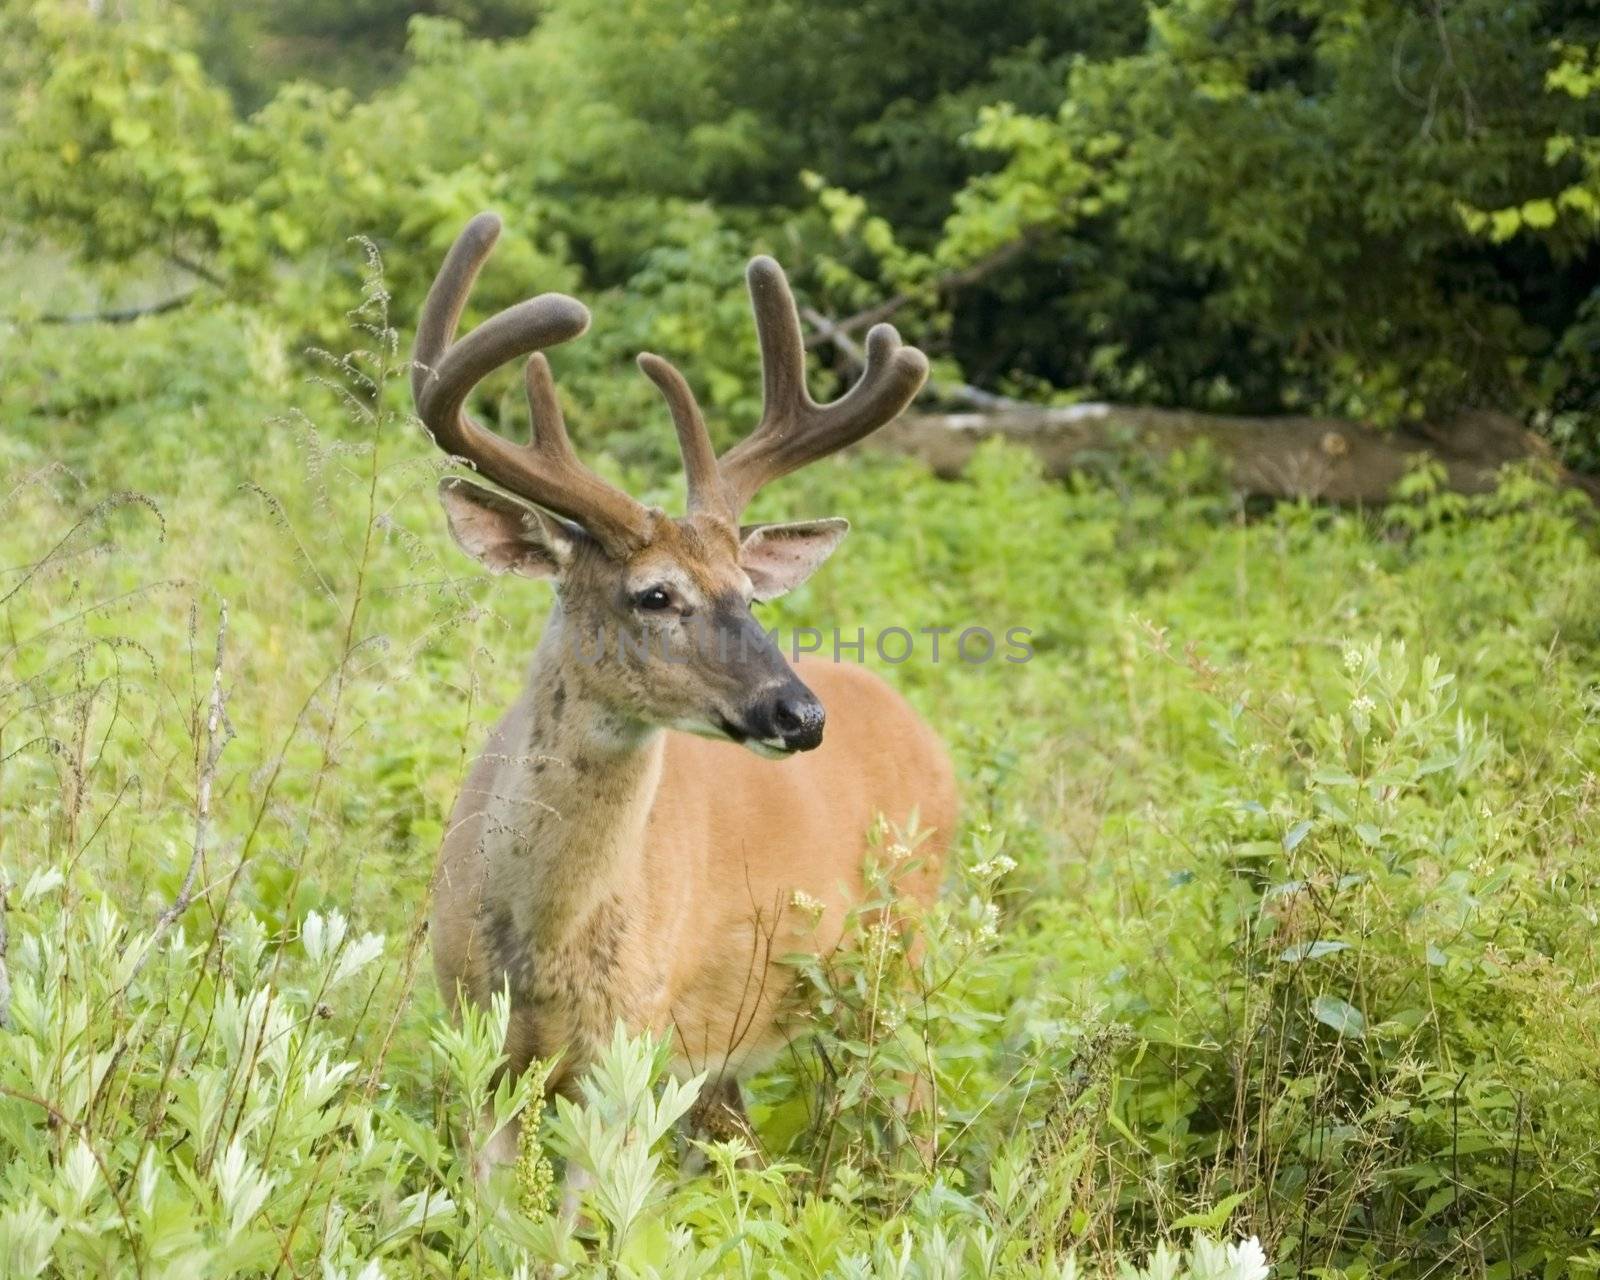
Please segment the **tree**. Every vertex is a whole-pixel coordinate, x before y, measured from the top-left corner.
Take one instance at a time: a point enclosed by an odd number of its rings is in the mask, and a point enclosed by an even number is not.
[[[1169,0],[1152,11],[1151,41],[1135,55],[1076,64],[1053,116],[1024,115],[1001,104],[987,112],[972,141],[1006,157],[1000,170],[975,178],[957,198],[935,269],[983,255],[1008,238],[1029,237],[1033,248],[957,310],[952,341],[969,369],[1152,401],[1254,411],[1325,410],[1386,423],[1468,403],[1527,412],[1600,370],[1567,339],[1593,310],[1600,273],[1596,220],[1578,197],[1566,196],[1567,216],[1518,241],[1484,235],[1467,210],[1531,204],[1538,217],[1576,177],[1596,116],[1583,100],[1544,92],[1553,39],[1592,34],[1594,20],[1562,5],[1469,0],[1418,7],[1345,0],[1302,0],[1270,6],[1206,0]]]

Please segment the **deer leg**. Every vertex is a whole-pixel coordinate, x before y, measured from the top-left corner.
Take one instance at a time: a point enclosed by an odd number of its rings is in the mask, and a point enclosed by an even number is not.
[[[682,1121],[680,1129],[680,1169],[685,1176],[697,1176],[705,1171],[706,1160],[703,1152],[691,1143],[691,1139],[714,1141],[742,1140],[750,1150],[738,1163],[740,1168],[757,1169],[764,1167],[765,1159],[745,1108],[741,1087],[736,1077],[725,1075],[708,1080],[703,1086],[698,1099]]]
[[[582,1213],[581,1197],[583,1192],[595,1185],[594,1177],[590,1172],[568,1160],[562,1174],[559,1210],[560,1218],[578,1230],[592,1228],[593,1222]],[[563,1097],[574,1103],[581,1103],[582,1093],[579,1083],[587,1066],[565,1070],[559,1080],[547,1086],[550,1097]]]
[[[593,1223],[581,1214],[581,1194],[594,1185],[594,1178],[588,1171],[569,1163],[563,1177],[559,1211],[561,1219],[577,1228],[593,1227]]]
[[[538,1058],[537,1028],[532,1017],[524,1010],[512,1009],[505,1044],[506,1061],[491,1083],[491,1088],[497,1088],[504,1076],[520,1077]],[[495,1170],[513,1164],[519,1158],[522,1117],[518,1116],[490,1136],[474,1151],[473,1162],[474,1173],[479,1183],[486,1183]],[[575,1080],[575,1073],[568,1071],[560,1083],[546,1085],[546,1095],[567,1091],[561,1086]],[[491,1119],[486,1110],[483,1120],[486,1129]],[[576,1097],[575,1084],[569,1097]]]

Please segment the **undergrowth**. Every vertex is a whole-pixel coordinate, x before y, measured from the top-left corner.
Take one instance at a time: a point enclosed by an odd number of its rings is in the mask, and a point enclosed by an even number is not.
[[[0,1268],[6,1275],[508,1275],[1060,1276],[1106,1274],[1260,1277],[1255,1235],[1281,1275],[1592,1276],[1600,1143],[1595,938],[1596,688],[1600,586],[1587,507],[1530,472],[1510,472],[1493,495],[1460,499],[1419,469],[1394,506],[1371,514],[1286,504],[1249,520],[1192,458],[1138,481],[1045,482],[1022,453],[986,449],[958,483],[868,454],[818,466],[779,487],[763,515],[850,515],[856,531],[837,561],[769,620],[842,627],[1028,627],[1034,656],[1024,664],[915,661],[884,668],[953,747],[967,814],[943,904],[912,931],[882,929],[869,909],[842,952],[797,964],[813,1031],[749,1090],[764,1168],[744,1169],[739,1142],[710,1146],[704,1175],[681,1178],[671,1128],[695,1084],[665,1077],[666,1046],[618,1037],[580,1107],[495,1076],[505,1006],[447,1023],[427,966],[428,882],[447,810],[486,728],[513,694],[546,603],[540,587],[481,579],[450,551],[431,495],[441,463],[404,412],[403,360],[376,272],[356,317],[361,349],[292,380],[270,331],[194,334],[181,314],[128,326],[74,376],[58,333],[13,332],[7,367],[61,371],[48,391],[7,378],[0,564],[0,955]],[[519,1164],[483,1184],[471,1171],[486,1116],[530,1119]],[[569,1167],[593,1175],[578,1221],[553,1211]],[[184,395],[160,395],[159,351],[180,353]],[[674,502],[665,474],[622,476],[649,501]]]

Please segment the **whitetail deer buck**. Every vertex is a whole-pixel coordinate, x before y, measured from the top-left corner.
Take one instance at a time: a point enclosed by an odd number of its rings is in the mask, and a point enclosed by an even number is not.
[[[792,669],[750,609],[801,584],[843,539],[845,520],[740,526],[740,514],[763,484],[855,442],[898,415],[925,381],[927,361],[884,324],[868,334],[866,372],[842,399],[820,406],[806,392],[802,338],[793,301],[779,265],[759,256],[746,272],[761,349],[765,411],[754,433],[718,458],[688,384],[668,362],[647,353],[638,363],[667,399],[687,476],[688,514],[675,520],[603,482],[574,456],[542,349],[579,336],[589,313],[574,299],[549,293],[508,308],[453,342],[468,293],[500,230],[488,214],[471,221],[446,257],[419,319],[412,382],[417,413],[437,444],[520,501],[452,476],[439,491],[455,541],[494,572],[553,579],[557,595],[521,697],[499,722],[457,802],[440,857],[432,914],[436,971],[447,1000],[483,1003],[510,987],[509,1068],[519,1072],[536,1058],[562,1054],[552,1087],[568,1092],[617,1023],[671,1035],[683,1070],[711,1072],[691,1126],[748,1132],[737,1081],[785,1045],[795,983],[782,958],[795,950],[836,946],[848,911],[861,899],[869,832],[876,821],[928,831],[900,888],[925,903],[935,896],[957,809],[952,768],[938,739],[890,687],[862,667],[809,661]],[[514,444],[477,425],[463,410],[472,386],[501,364],[525,354],[532,443]]]

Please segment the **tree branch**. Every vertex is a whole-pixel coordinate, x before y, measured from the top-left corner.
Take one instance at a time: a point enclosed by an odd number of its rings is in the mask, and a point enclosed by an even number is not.
[[[1026,410],[1033,407],[1024,402],[984,390],[971,384],[942,382],[930,380],[919,397],[965,406],[980,412]],[[834,346],[855,369],[865,368],[865,354],[859,344],[842,330],[842,326],[808,305],[800,309],[802,317],[813,330],[813,337],[819,342],[825,341]]]
[[[99,323],[128,323],[147,316],[163,314],[185,306],[194,298],[198,290],[191,290],[185,293],[146,305],[92,312],[70,313],[50,312],[38,317],[40,323],[59,325],[73,325]]]
[[[1386,502],[1419,456],[1442,465],[1447,489],[1470,494],[1493,490],[1503,466],[1532,459],[1548,466],[1560,482],[1580,489],[1600,503],[1600,479],[1562,469],[1548,444],[1513,419],[1493,412],[1463,411],[1448,420],[1381,431],[1359,422],[1309,417],[1243,417],[1104,403],[1051,407],[1015,400],[969,384],[929,381],[918,401],[963,406],[973,412],[908,412],[868,439],[867,445],[917,457],[942,477],[958,475],[982,442],[999,436],[1032,450],[1052,477],[1104,465],[1106,457],[1134,453],[1156,458],[1204,444],[1219,456],[1235,489],[1245,495],[1378,505]],[[806,346],[831,345],[854,368],[864,367],[866,355],[849,330],[882,319],[909,300],[900,296],[839,322],[808,306],[799,310],[810,331]],[[968,283],[1022,251],[1027,241],[1018,241],[943,283],[949,288]]]
[[[197,743],[197,789],[194,832],[189,864],[179,892],[171,904],[158,918],[148,942],[127,980],[126,989],[152,956],[162,936],[187,910],[192,902],[196,879],[204,861],[211,820],[211,801],[214,781],[221,754],[235,734],[226,712],[226,696],[222,684],[228,617],[226,601],[221,604],[203,748]]]
[[[175,265],[195,276],[220,289],[227,290],[227,281],[209,268],[173,249],[167,253],[167,259]]]
[[[1027,232],[1017,239],[1004,244],[965,267],[937,278],[930,283],[933,291],[940,295],[959,291],[979,282],[1023,254],[1033,244],[1035,236]],[[836,322],[831,325],[839,334],[846,335],[888,319],[913,300],[914,294],[901,293]],[[806,347],[814,348],[832,340],[833,335],[817,332],[806,338]]]

